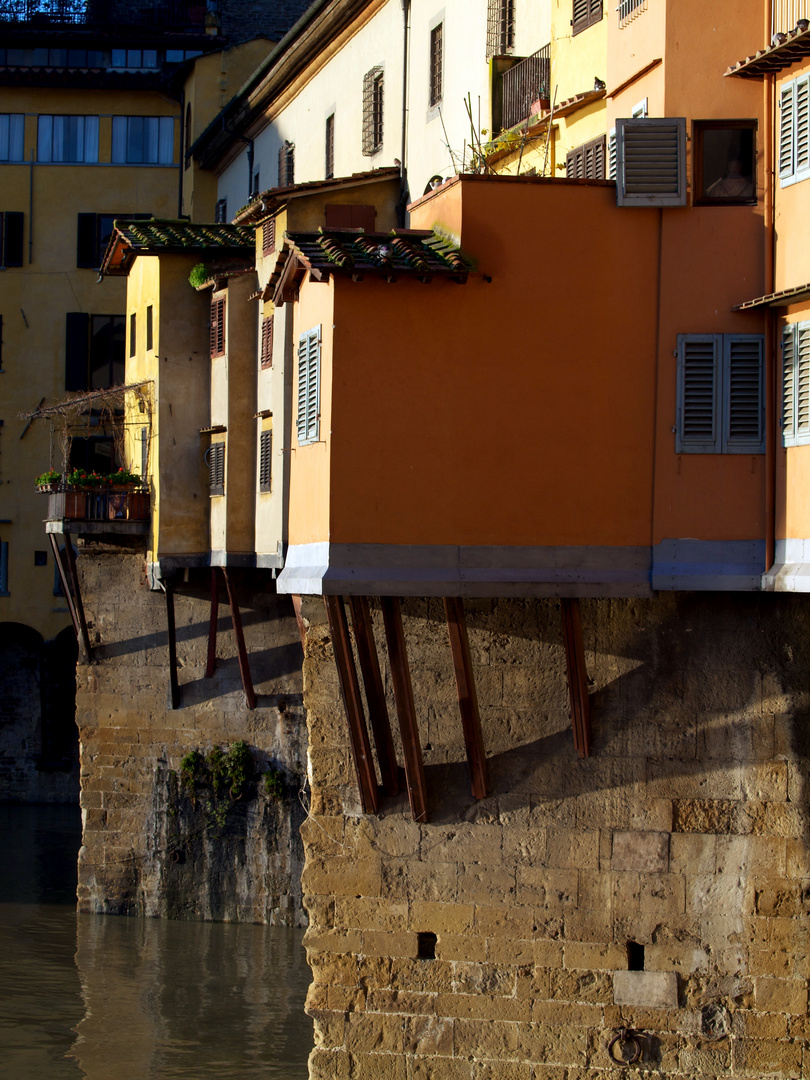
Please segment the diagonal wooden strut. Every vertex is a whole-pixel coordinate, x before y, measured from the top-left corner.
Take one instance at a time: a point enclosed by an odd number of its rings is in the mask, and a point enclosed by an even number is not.
[[[64,553],[64,568],[67,573],[69,588],[64,590],[67,595],[72,594],[72,605],[69,600],[69,610],[71,605],[75,612],[74,626],[78,626],[77,635],[86,659],[90,659],[92,651],[90,643],[81,594],[81,589],[70,534],[65,534]]]
[[[395,797],[399,791],[398,769],[376,646],[368,601],[366,597],[352,596],[350,602],[353,629],[369,713],[369,717],[374,738],[384,794]]]
[[[51,533],[48,535],[61,584],[68,608],[77,641],[81,642],[83,649],[85,644],[81,641],[81,630],[78,615],[74,601],[66,567],[63,562],[55,534]],[[70,538],[67,534],[65,542],[70,543]]]
[[[566,658],[569,695],[574,742],[574,746],[580,757],[588,757],[590,753],[591,735],[590,713],[579,598],[562,598],[561,603],[562,626]]]
[[[168,581],[165,585],[167,620],[167,629],[169,664],[170,690],[170,709],[177,709],[180,704],[180,691],[178,679],[174,595],[174,585]]]
[[[467,758],[470,775],[472,795],[479,800],[485,798],[487,793],[487,775],[486,758],[482,734],[475,682],[471,659],[463,600],[458,597],[444,597],[444,604],[454,668]]]
[[[395,698],[403,746],[408,793],[413,819],[417,821],[427,821],[427,792],[424,767],[416,717],[399,601],[398,597],[382,597],[381,601]]]
[[[210,590],[211,599],[207,651],[207,662],[204,678],[211,678],[214,673],[216,655],[218,612],[218,585],[216,567],[211,567]]]
[[[248,710],[254,710],[256,703],[255,693],[251,675],[242,625],[241,616],[236,597],[235,589],[232,584],[228,570],[223,567],[222,571],[228,594],[232,622],[237,642],[238,659],[243,688],[246,696],[246,702]]]
[[[369,738],[364,715],[359,684],[350,642],[348,624],[342,598],[337,596],[324,596],[324,600],[333,648],[348,725],[350,746],[358,782],[361,803],[364,813],[376,813],[379,806],[379,794]]]

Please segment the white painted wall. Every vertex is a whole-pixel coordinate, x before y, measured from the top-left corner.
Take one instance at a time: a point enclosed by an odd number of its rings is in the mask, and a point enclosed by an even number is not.
[[[325,171],[325,125],[328,114],[335,112],[335,176],[343,176],[373,168],[392,166],[402,153],[403,18],[401,0],[391,0],[334,56],[254,140],[255,170],[259,171],[261,189],[277,186],[279,149],[285,139],[295,144],[295,181],[300,182],[323,179]],[[469,93],[475,126],[490,127],[489,66],[486,57],[487,0],[412,0],[409,66],[409,94],[406,161],[412,199],[421,195],[433,174],[448,177],[459,171],[472,136],[465,101]],[[384,118],[382,147],[372,158],[362,154],[363,75],[378,64],[384,67]],[[516,55],[529,55],[550,42],[551,0],[516,0]],[[247,148],[220,176],[218,198],[227,198],[229,218],[248,201]],[[429,45],[431,28],[439,21],[443,22],[444,76],[442,100],[438,108],[429,108]]]

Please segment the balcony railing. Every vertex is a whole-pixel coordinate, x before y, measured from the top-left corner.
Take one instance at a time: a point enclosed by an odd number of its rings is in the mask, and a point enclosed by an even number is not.
[[[518,62],[502,75],[502,127],[508,129],[527,119],[531,112],[531,105],[538,100],[548,100],[550,84],[550,46],[546,46],[532,55]]]
[[[633,22],[641,13],[647,9],[647,0],[622,0],[618,7],[619,27],[621,29]]]
[[[799,20],[810,18],[810,0],[773,0],[772,9],[772,35],[778,33],[787,33],[795,29]]]
[[[41,25],[46,24],[96,26],[147,26],[179,28],[199,28],[205,25],[206,0],[121,0],[0,0],[0,22]]]
[[[117,491],[101,489],[77,490],[64,489],[48,493],[48,521],[73,520],[109,524],[123,522],[148,521],[150,516],[150,496],[148,491],[142,490]]]

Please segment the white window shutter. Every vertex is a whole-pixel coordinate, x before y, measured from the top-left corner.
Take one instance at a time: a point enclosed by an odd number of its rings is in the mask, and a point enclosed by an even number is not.
[[[719,364],[722,339],[720,335],[678,335],[678,385],[677,389],[678,411],[676,430],[676,453],[714,453],[720,451],[719,396]]]
[[[727,453],[758,453],[764,451],[764,407],[763,380],[764,340],[761,335],[724,335],[724,418],[723,451]]]
[[[317,441],[319,437],[321,328],[319,326],[304,334],[299,338],[298,357],[297,431],[299,444]]]
[[[616,119],[617,147],[617,205],[622,206],[682,206],[686,204],[686,120],[682,117],[661,118],[630,118]]]
[[[610,131],[608,139],[608,179],[616,181],[617,176],[617,151],[616,132],[615,128]]]
[[[810,323],[802,323],[797,328],[795,338],[795,362],[794,366],[796,383],[795,394],[795,429],[797,441],[810,441],[810,387]]]
[[[782,338],[782,367],[783,375],[782,398],[782,436],[784,445],[793,445],[795,441],[795,393],[796,389],[795,378],[795,326],[784,326]]]
[[[806,172],[810,167],[810,84],[807,78],[797,80],[795,87],[795,110],[794,125],[795,129],[794,152],[794,169],[795,173]]]

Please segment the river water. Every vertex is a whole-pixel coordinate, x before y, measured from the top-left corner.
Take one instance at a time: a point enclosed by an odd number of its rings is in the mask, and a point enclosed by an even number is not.
[[[46,806],[0,805],[0,829],[3,857],[0,867],[0,1075],[5,1080],[239,1080],[306,1080],[306,1061],[313,1044],[312,1026],[303,1010],[310,977],[300,930],[249,925],[178,922],[80,914],[75,913],[76,859],[81,836],[78,809]]]

